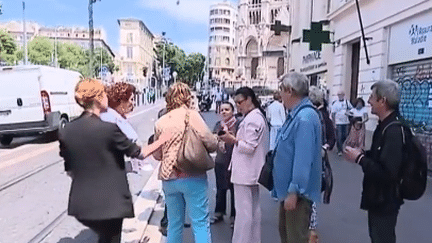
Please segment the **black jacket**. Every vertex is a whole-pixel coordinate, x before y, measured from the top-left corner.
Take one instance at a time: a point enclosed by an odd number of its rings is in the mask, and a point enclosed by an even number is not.
[[[367,151],[364,157],[360,160],[360,164],[364,173],[362,198],[361,201],[361,209],[385,213],[388,212],[393,212],[398,209],[403,202],[398,192],[398,180],[401,168],[403,155],[403,136],[400,126],[392,126],[388,127],[383,137],[381,132],[389,123],[398,119],[397,113],[393,112],[387,117],[379,123],[373,135],[371,150]]]
[[[324,129],[323,134],[325,134],[325,137],[322,142],[323,146],[325,144],[329,144],[329,150],[332,150],[336,142],[335,132],[334,129],[334,125],[332,121],[329,116],[329,114],[327,110],[324,106],[320,106],[322,107],[318,107],[318,110],[321,114],[324,124]]]
[[[101,121],[99,117],[84,112],[80,117],[70,123],[63,129],[59,132],[60,154],[64,159],[65,171],[73,173],[69,199],[68,214],[74,216],[79,219],[90,220],[100,220],[117,218],[134,217],[132,199],[127,180],[125,169],[124,155],[135,157],[140,154],[140,148],[129,140],[120,130],[117,125]]]

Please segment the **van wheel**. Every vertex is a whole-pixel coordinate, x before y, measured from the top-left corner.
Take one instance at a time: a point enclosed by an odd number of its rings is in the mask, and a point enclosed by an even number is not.
[[[62,116],[59,122],[59,130],[63,129],[65,127],[68,122],[67,118],[63,117]]]
[[[10,145],[11,141],[12,143],[13,137],[12,135],[3,135],[0,140],[0,143],[3,145]]]

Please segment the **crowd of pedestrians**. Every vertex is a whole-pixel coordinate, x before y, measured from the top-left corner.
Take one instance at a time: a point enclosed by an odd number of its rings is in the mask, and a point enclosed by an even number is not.
[[[283,76],[273,102],[265,112],[252,88],[245,87],[239,88],[232,97],[236,106],[223,97],[215,97],[220,120],[211,131],[196,108],[192,107],[192,94],[188,85],[179,82],[172,85],[165,96],[166,108],[162,110],[155,125],[155,133],[151,145],[144,147],[137,134],[127,120],[125,116],[133,110],[134,86],[126,83],[116,83],[106,88],[96,79],[84,79],[76,85],[75,96],[77,103],[85,109],[81,116],[59,132],[60,154],[65,159],[65,169],[72,180],[69,202],[68,213],[99,234],[99,242],[120,242],[122,219],[135,216],[127,179],[125,157],[136,158],[132,164],[132,170],[139,171],[143,159],[152,154],[161,164],[157,175],[162,182],[166,205],[167,243],[181,242],[186,216],[191,220],[195,243],[211,243],[211,224],[222,222],[230,202],[230,223],[233,228],[232,243],[259,243],[264,241],[261,237],[261,211],[259,178],[264,164],[271,161],[274,186],[270,196],[279,202],[279,230],[281,243],[318,242],[317,225],[317,205],[322,202],[329,203],[333,185],[330,165],[327,154],[337,143],[338,155],[344,154],[348,160],[361,166],[364,174],[361,208],[367,210],[370,238],[373,243],[395,242],[395,229],[399,208],[404,203],[397,191],[397,179],[402,166],[403,150],[403,136],[397,126],[389,127],[387,133],[383,132],[389,123],[398,120],[399,88],[394,81],[378,81],[372,87],[372,93],[368,101],[371,107],[371,113],[378,116],[379,123],[374,133],[371,150],[364,152],[365,124],[368,120],[368,113],[362,98],[355,99],[354,106],[344,98],[343,90],[337,93],[338,99],[329,107],[322,90],[316,87],[309,87],[308,77],[294,72]],[[214,213],[210,213],[209,203],[207,173],[212,167],[216,176],[216,206]],[[211,152],[216,152],[215,160],[208,159]],[[226,200],[229,190],[231,201]],[[267,156],[271,149],[273,156]]]

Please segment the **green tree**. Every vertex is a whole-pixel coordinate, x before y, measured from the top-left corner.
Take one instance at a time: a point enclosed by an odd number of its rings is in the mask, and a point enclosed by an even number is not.
[[[186,76],[184,81],[190,85],[194,87],[196,82],[203,79],[204,72],[203,74],[203,72],[205,64],[205,57],[203,54],[199,53],[192,53],[187,56],[185,63],[184,69],[185,75]]]
[[[5,62],[9,65],[14,65],[17,59],[15,54],[17,50],[17,47],[13,38],[10,34],[3,30],[0,30],[0,60]]]
[[[52,60],[53,48],[53,44],[48,38],[44,37],[35,37],[33,40],[28,43],[28,56],[30,63],[34,64],[43,65],[47,65],[51,64]]]
[[[96,76],[99,76],[101,65],[105,65],[111,73],[113,73],[119,70],[119,67],[116,66],[112,57],[108,52],[106,49],[99,47],[94,49],[94,60],[93,65],[94,63],[94,69]]]
[[[86,57],[83,48],[76,44],[68,43],[57,43],[57,54],[58,64],[60,68],[63,68],[78,71],[82,68],[82,66],[86,65]]]

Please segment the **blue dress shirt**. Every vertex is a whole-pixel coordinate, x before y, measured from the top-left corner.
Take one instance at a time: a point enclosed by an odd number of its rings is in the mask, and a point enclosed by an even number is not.
[[[321,125],[318,113],[313,108],[306,108],[302,109],[302,107],[312,104],[308,98],[304,98],[299,104],[290,111],[284,124],[278,134],[276,151],[275,153],[273,174],[274,180],[274,193],[277,198],[282,201],[286,198],[289,193],[296,193],[304,196],[314,202],[320,202],[321,178],[322,169],[321,146]]]

